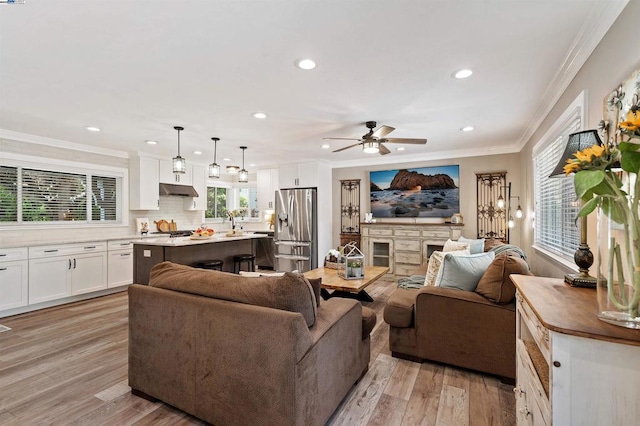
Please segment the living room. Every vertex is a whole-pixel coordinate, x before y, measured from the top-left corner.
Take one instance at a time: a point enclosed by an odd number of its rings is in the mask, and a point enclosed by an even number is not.
[[[606,97],[640,68],[640,45],[634,42],[640,17],[640,3],[633,1],[558,2],[558,15],[551,14],[552,6],[534,2],[490,2],[468,8],[492,19],[492,28],[480,26],[480,32],[491,33],[493,41],[521,35],[511,22],[500,30],[499,20],[530,12],[532,26],[550,15],[548,32],[557,31],[559,41],[554,58],[545,57],[544,47],[518,56],[521,86],[512,88],[511,103],[526,103],[526,109],[512,108],[519,117],[491,112],[494,103],[504,103],[506,98],[492,99],[484,71],[459,57],[437,66],[426,59],[402,62],[416,51],[392,52],[389,69],[379,67],[390,47],[377,48],[385,30],[384,15],[375,12],[389,12],[396,31],[404,25],[394,21],[418,9],[421,19],[436,13],[441,4],[428,2],[424,7],[406,2],[393,6],[377,1],[374,8],[357,1],[335,19],[339,5],[315,5],[328,29],[349,27],[349,20],[362,13],[362,31],[353,31],[349,46],[362,65],[344,70],[344,81],[339,74],[311,74],[329,66],[328,56],[317,55],[317,70],[300,71],[292,63],[306,54],[303,39],[279,52],[264,44],[262,59],[272,65],[271,56],[286,57],[297,106],[302,97],[319,96],[306,90],[334,79],[333,99],[321,98],[321,107],[295,115],[295,106],[279,104],[275,93],[262,93],[262,100],[229,89],[243,84],[249,93],[271,83],[269,74],[258,83],[242,76],[217,89],[213,108],[199,101],[189,111],[200,111],[189,117],[161,106],[152,113],[139,106],[127,111],[129,119],[114,119],[105,125],[91,120],[101,112],[95,99],[110,97],[108,110],[118,103],[119,92],[140,88],[156,105],[175,105],[175,99],[183,99],[180,90],[194,95],[203,88],[179,84],[164,93],[163,84],[177,75],[188,83],[190,68],[204,67],[209,74],[216,75],[212,63],[183,63],[179,54],[164,69],[136,62],[130,49],[134,42],[125,37],[119,40],[120,52],[111,44],[102,53],[89,51],[89,45],[63,51],[58,47],[79,42],[59,29],[69,25],[69,34],[88,33],[94,29],[86,23],[103,14],[109,23],[125,18],[126,10],[103,1],[94,10],[81,2],[44,6],[35,1],[23,4],[0,4],[0,167],[18,161],[44,166],[47,162],[65,165],[68,169],[92,168],[130,178],[130,160],[145,150],[145,155],[170,161],[176,155],[176,125],[184,125],[182,154],[190,164],[206,167],[214,157],[212,137],[217,137],[217,160],[224,166],[235,163],[249,169],[251,183],[257,170],[277,169],[280,165],[314,162],[330,170],[330,181],[321,183],[329,188],[319,216],[326,230],[320,255],[341,244],[341,180],[360,179],[361,185],[359,204],[361,222],[370,210],[369,178],[372,171],[457,165],[459,167],[460,213],[464,219],[463,237],[477,238],[477,173],[505,172],[514,211],[518,204],[525,216],[515,221],[508,242],[525,252],[532,274],[560,279],[578,270],[572,259],[563,259],[536,246],[534,154],[570,107],[579,101],[584,118],[579,130],[595,129],[602,118]],[[86,423],[92,415],[105,425],[155,422],[198,424],[199,420],[162,403],[149,404],[126,393],[126,328],[111,329],[101,321],[123,324],[126,291],[90,301],[69,311],[53,310],[0,319],[0,323],[22,325],[0,334],[0,342],[8,342],[10,332],[43,345],[21,348],[16,340],[0,349],[0,424]],[[400,388],[388,392],[374,392],[381,385],[365,375],[361,382],[370,385],[376,401],[362,400],[369,405],[364,415],[345,399],[331,421],[335,424],[374,423],[401,424],[412,392],[428,392],[425,387],[442,382],[445,368],[441,364],[419,364],[390,357],[388,325],[383,321],[384,304],[397,284],[389,278],[371,289],[377,327],[372,331],[370,371],[385,375]],[[122,222],[114,226],[84,226],[75,224],[1,224],[0,249],[18,245],[46,245],[75,239],[97,239],[111,233],[117,237],[136,233],[141,211],[125,208]],[[512,388],[493,377],[447,367],[446,387],[466,380],[466,389],[490,388],[488,402],[476,398],[466,408],[467,424],[511,424],[517,420]],[[377,119],[377,126],[388,125],[398,128],[391,137],[428,138],[426,145],[393,145],[391,155],[365,154],[359,146],[334,154],[332,151],[358,141],[366,130],[363,122]],[[141,67],[150,76],[147,82],[139,73],[127,86],[113,87],[107,80],[95,81],[101,96],[95,96],[86,79],[77,87],[63,76],[72,69],[83,74],[95,73],[102,66],[116,72],[106,61],[117,59],[128,67]],[[170,24],[172,11],[176,18],[186,14],[186,19],[161,31],[152,20],[144,24],[152,40],[164,31],[173,34],[186,33],[185,50],[194,49],[200,30],[188,23],[205,6],[165,3],[161,24]],[[195,228],[205,221],[214,224],[217,233],[231,227],[229,220],[205,218],[203,211],[184,210],[182,200],[160,196],[161,209],[147,215],[153,221],[172,217],[186,228]],[[83,359],[76,370],[66,365],[58,375],[56,365],[65,359],[80,356],[57,346],[58,354],[34,367],[48,344],[56,347],[56,339],[86,352],[99,351],[99,345],[115,345],[108,355],[122,360],[112,363],[103,357]],[[423,70],[424,78],[447,88],[452,103],[445,96],[440,105],[423,105],[417,98],[439,97],[442,94],[412,71],[399,83],[395,75],[401,75],[405,64],[448,71],[437,77]],[[260,42],[249,36],[235,40],[224,27],[209,27],[206,32],[220,35],[216,42],[207,39],[209,52],[235,45],[237,49]],[[58,40],[28,36],[28,43],[15,40],[16,29],[43,22],[44,28],[56,28],[56,13],[61,24],[58,30],[61,34]],[[81,392],[99,396],[80,405],[66,403],[78,396],[53,384],[66,383],[81,388],[85,377],[90,384]],[[47,115],[45,105],[54,110],[56,101],[75,107],[76,117]],[[594,251],[598,247],[595,212],[587,217],[587,242]],[[210,119],[229,106],[246,117],[241,121]],[[475,83],[483,86],[486,113],[482,103],[467,107],[465,97],[476,97]],[[377,76],[352,92],[348,87],[357,83],[359,68]],[[304,32],[299,23],[280,36],[280,41],[299,39]],[[469,80],[452,80],[450,73],[462,67],[474,68]],[[246,221],[245,229],[269,229],[265,216]],[[505,52],[518,46],[495,46],[497,58],[512,72]],[[386,223],[432,223],[413,219],[377,219],[376,227]],[[231,189],[239,188],[237,178],[226,175],[219,181]],[[220,15],[242,12],[242,7],[225,3]],[[355,138],[355,141],[331,141],[330,151],[321,147],[325,138]],[[47,86],[58,86],[69,92],[68,96],[50,95]],[[94,371],[91,362],[111,364],[113,371]],[[437,122],[452,126],[455,121],[455,134],[442,133]],[[145,140],[158,139],[159,151],[149,152]],[[132,13],[143,14],[150,3],[137,2]],[[407,375],[417,384],[408,391],[400,385]],[[438,54],[438,47],[423,45],[429,59]],[[339,45],[345,32],[324,35]],[[290,2],[281,2],[294,16],[302,12]],[[104,39],[118,36],[118,28],[104,29]],[[589,24],[572,21],[569,11],[575,6],[578,17]],[[267,110],[267,119],[250,117],[253,112]],[[43,53],[24,55],[30,44],[43,44],[32,52]],[[94,134],[83,127],[95,124],[104,128]],[[257,33],[268,30],[269,18],[254,30]],[[453,392],[448,403],[454,413],[458,403]],[[136,120],[150,120],[154,125],[130,126]],[[393,89],[406,91],[401,95],[384,88],[394,79]],[[335,93],[353,96],[342,105]],[[564,20],[573,22],[565,35],[561,30]],[[538,61],[553,64],[537,73]],[[492,56],[493,45],[485,46],[483,56]],[[460,132],[461,126],[474,125],[474,132]],[[542,38],[540,34],[527,32],[525,37]],[[437,417],[437,406],[425,412]],[[381,32],[365,38],[365,30]],[[99,342],[102,333],[110,342]],[[485,412],[478,405],[494,407]],[[287,87],[274,84],[278,92]],[[101,320],[90,319],[94,311]],[[460,34],[462,40],[474,32]],[[361,43],[363,53],[353,47]],[[249,148],[242,151],[238,148],[245,143]],[[268,127],[275,121],[277,131]]]

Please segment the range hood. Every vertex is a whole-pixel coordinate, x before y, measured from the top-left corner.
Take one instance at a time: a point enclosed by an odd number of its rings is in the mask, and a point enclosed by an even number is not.
[[[172,184],[160,183],[159,186],[159,195],[163,196],[172,195],[176,196],[193,197],[199,197],[199,195],[193,186]]]

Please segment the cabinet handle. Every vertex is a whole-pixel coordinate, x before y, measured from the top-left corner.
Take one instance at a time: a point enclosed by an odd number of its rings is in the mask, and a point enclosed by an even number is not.
[[[94,249],[97,247],[95,246],[85,246],[84,249]]]
[[[193,204],[193,208],[197,207],[196,206],[196,202],[194,199]]]
[[[558,361],[554,361],[553,363],[554,367],[560,367],[561,365],[562,364]]]
[[[124,253],[120,255],[122,257],[129,256],[132,254],[130,253]]]
[[[69,265],[68,268],[70,271],[71,267],[71,259],[67,260],[69,261]]]
[[[8,255],[6,254],[0,254],[0,257],[4,257]]]
[[[157,207],[159,207],[159,198],[157,201]]]
[[[519,397],[525,394],[525,392],[518,386],[514,388],[513,387],[513,391],[516,396]]]
[[[73,269],[76,269],[76,260],[74,257],[73,262]]]
[[[52,249],[48,250],[44,250],[44,253],[53,253],[58,252],[58,249]]]
[[[6,267],[4,268],[0,268],[0,271],[4,271],[8,269]]]
[[[129,243],[120,243],[120,246],[127,246],[131,245],[130,241]]]

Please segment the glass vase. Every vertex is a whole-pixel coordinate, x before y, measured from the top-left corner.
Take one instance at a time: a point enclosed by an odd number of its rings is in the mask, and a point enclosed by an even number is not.
[[[622,204],[624,212],[622,216],[626,218],[625,223],[618,223],[609,218],[602,208],[598,207],[598,255],[597,288],[598,318],[606,322],[627,328],[640,329],[640,223],[638,219],[639,207],[629,200]]]

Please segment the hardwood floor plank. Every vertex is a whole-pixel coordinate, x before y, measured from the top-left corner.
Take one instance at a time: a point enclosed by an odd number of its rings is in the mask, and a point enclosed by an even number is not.
[[[445,384],[443,384],[436,421],[436,425],[441,426],[448,426],[452,425],[459,426],[465,426],[469,425],[469,419],[470,415],[469,410],[468,392],[461,388]]]
[[[174,408],[165,404],[163,404],[155,410],[148,414],[143,418],[132,423],[129,425],[136,426],[169,426],[206,425],[209,424]]]
[[[381,426],[398,425],[401,423],[407,404],[407,400],[386,394],[383,393],[380,398],[367,424],[369,426]]]
[[[513,391],[514,386],[501,383],[499,385],[499,393],[500,405],[502,417],[502,421],[503,425],[508,426],[515,426],[517,422],[516,419],[516,407],[515,396]]]
[[[103,401],[108,402],[113,400],[123,395],[132,389],[128,386],[128,380],[124,380],[96,394],[95,397]]]
[[[435,425],[444,376],[445,367],[438,364],[423,363],[420,368],[402,421],[402,426],[425,425]]]
[[[419,363],[399,359],[393,372],[385,388],[384,393],[387,395],[396,397],[408,401],[411,395],[420,367]]]
[[[499,379],[486,376],[488,377],[473,373],[468,373],[469,377],[469,410],[474,415],[469,417],[469,426],[484,426],[488,425],[503,426],[502,415],[500,404],[499,389]]]

